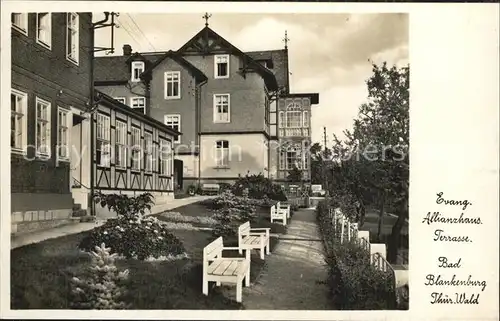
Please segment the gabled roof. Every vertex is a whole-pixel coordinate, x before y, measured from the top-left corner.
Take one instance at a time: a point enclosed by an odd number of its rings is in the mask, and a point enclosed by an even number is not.
[[[246,54],[256,61],[261,62],[266,62],[275,76],[279,87],[282,88],[286,88],[289,92],[289,76],[288,57],[288,53],[284,48],[279,50],[274,50],[258,51],[246,52]],[[272,65],[268,65],[271,60]]]
[[[177,52],[182,55],[197,54],[206,55],[216,53],[229,53],[241,57],[244,62],[243,72],[250,69],[258,73],[264,80],[269,90],[278,90],[278,84],[275,76],[272,72],[230,43],[210,28],[206,26],[180,48]]]
[[[136,60],[142,60],[146,62],[146,69],[148,64],[153,63],[159,58],[163,56],[164,52],[156,54],[144,54],[136,53],[130,56],[102,56],[94,58],[94,81],[98,83],[101,82],[127,82],[130,78],[130,68],[129,63],[132,58],[140,58]]]
[[[206,75],[192,64],[174,51],[170,50],[162,55],[161,58],[156,59],[155,63],[150,64],[148,68],[142,73],[141,78],[148,80],[150,79],[153,69],[157,67],[162,62],[166,59],[169,58],[175,61],[182,66],[192,73],[198,83],[201,82],[206,81],[207,79]]]
[[[144,114],[140,112],[135,110],[131,107],[116,100],[110,96],[100,91],[95,89],[94,91],[94,95],[100,103],[109,106],[113,107],[128,115],[130,115],[150,125],[160,129],[165,132],[172,135],[176,138],[180,135],[182,135],[182,133],[173,129],[169,127],[163,123]]]

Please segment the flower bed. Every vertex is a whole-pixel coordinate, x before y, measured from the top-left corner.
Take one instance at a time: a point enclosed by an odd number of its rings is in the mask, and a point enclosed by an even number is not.
[[[140,260],[144,260],[151,257],[156,258],[164,256],[183,254],[185,252],[182,244],[174,235],[169,232],[169,227],[154,217],[145,217],[137,216],[133,218],[122,216],[115,219],[111,219],[107,221],[103,225],[92,230],[79,244],[79,249],[89,252],[99,245],[103,243],[110,248],[112,253],[116,253],[127,258],[135,258]]]
[[[326,201],[322,201],[318,206],[317,211],[317,219],[320,230],[324,240],[326,256],[326,260],[329,271],[329,276],[328,283],[334,304],[336,309],[349,310],[383,310],[396,308],[396,299],[394,287],[394,280],[390,273],[383,272],[374,267],[370,262],[370,253],[352,242],[348,243],[339,244],[338,240],[332,227],[331,220],[328,215],[329,205]]]

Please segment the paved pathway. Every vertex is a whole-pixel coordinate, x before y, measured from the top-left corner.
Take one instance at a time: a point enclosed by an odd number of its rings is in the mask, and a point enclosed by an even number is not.
[[[90,223],[78,223],[66,225],[50,229],[14,236],[11,237],[11,249],[34,243],[38,243],[45,240],[78,233],[90,230],[104,223],[103,219],[98,221]],[[176,208],[201,201],[215,196],[196,196],[180,199],[176,199],[170,203],[166,210],[168,211]]]
[[[266,256],[266,267],[259,279],[248,288],[244,288],[243,299],[243,304],[247,310],[263,309],[268,310],[274,309],[311,310],[326,310],[331,308],[328,302],[327,285],[318,284],[318,281],[325,281],[327,277],[327,271],[324,266],[323,249],[323,243],[319,240],[320,238],[315,221],[315,211],[308,209],[303,209],[295,213],[288,228],[287,234],[282,237],[270,256]]]

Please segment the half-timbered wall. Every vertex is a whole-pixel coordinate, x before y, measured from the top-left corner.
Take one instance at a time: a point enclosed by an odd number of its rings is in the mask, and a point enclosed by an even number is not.
[[[171,170],[165,170],[163,175],[160,170],[160,140],[169,142],[171,147],[172,136],[159,129],[116,109],[100,105],[94,116],[95,148],[93,155],[94,177],[94,189],[104,191],[109,190],[135,192],[147,191],[152,192],[173,192],[173,150],[170,154],[171,161],[167,163]],[[117,122],[125,123],[127,131],[126,135],[125,162],[120,164],[117,145],[117,137],[120,144],[123,140],[118,137]],[[99,132],[103,130],[98,119],[109,119],[109,132],[109,141],[99,138]],[[147,148],[145,138],[150,134],[152,138],[152,148]],[[152,153],[152,163],[150,168],[146,165],[147,153]],[[136,137],[131,133],[136,130],[140,132],[140,141],[136,143]],[[101,154],[109,155],[109,161],[101,161]],[[139,167],[133,166],[133,161],[139,161]],[[109,142],[109,148],[105,144]]]

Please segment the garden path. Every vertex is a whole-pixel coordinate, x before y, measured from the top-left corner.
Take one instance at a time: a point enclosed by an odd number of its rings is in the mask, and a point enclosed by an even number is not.
[[[277,309],[306,310],[326,310],[332,308],[328,301],[327,286],[317,282],[326,281],[327,275],[323,254],[323,244],[317,228],[315,211],[310,209],[303,209],[296,211],[287,230],[287,234],[282,236],[270,256],[266,256],[266,265],[261,275],[252,286],[243,290],[243,304],[247,310],[266,310]]]
[[[15,235],[11,236],[11,249],[30,244],[37,243],[50,239],[83,232],[90,230],[104,223],[104,221],[96,221],[98,222],[86,223],[79,223],[66,225],[50,229],[32,232],[20,235]],[[212,198],[215,196],[195,196],[181,199],[175,199],[168,205],[167,211],[190,204],[202,201],[206,199]]]

